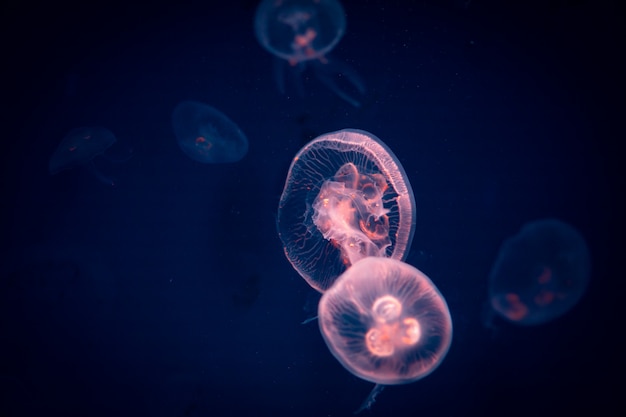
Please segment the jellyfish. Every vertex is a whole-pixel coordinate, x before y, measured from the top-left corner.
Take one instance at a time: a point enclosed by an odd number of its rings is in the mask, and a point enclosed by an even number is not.
[[[115,185],[114,181],[100,172],[96,167],[93,161],[94,158],[101,155],[116,142],[116,138],[112,132],[105,128],[99,127],[83,127],[71,130],[64,138],[50,158],[49,165],[49,170],[50,174],[55,174],[61,171],[80,166],[87,168],[98,180],[107,185],[111,186]]]
[[[202,163],[230,163],[239,161],[245,156],[248,150],[248,140],[244,134],[237,125],[221,112],[214,108],[205,104],[193,101],[183,101],[177,105],[173,112],[172,119],[173,129],[179,145],[183,152],[192,159]]]
[[[287,258],[297,272],[315,289],[320,292],[326,291],[345,270],[360,259],[371,256],[384,257],[403,260],[409,251],[415,227],[415,202],[412,189],[405,172],[398,159],[382,141],[369,132],[353,129],[345,129],[317,137],[302,148],[292,161],[278,208],[277,227]]]
[[[490,311],[515,324],[527,326],[545,323],[563,315],[573,308],[580,300],[588,285],[590,273],[590,255],[584,239],[576,229],[560,220],[552,219],[544,219],[525,224],[519,233],[509,238],[503,243],[490,274],[489,293]],[[490,326],[492,317],[488,317],[486,325]]]
[[[318,321],[321,333],[331,353],[346,369],[356,376],[376,384],[371,393],[357,412],[370,407],[384,386],[411,383],[427,376],[439,366],[449,350],[452,338],[452,321],[445,299],[429,278],[414,267],[398,260],[381,257],[368,257],[357,262],[344,272],[335,283],[321,297],[318,308]]]
[[[285,76],[292,73],[299,96],[304,95],[301,77],[309,65],[319,80],[342,99],[358,108],[361,103],[359,97],[365,93],[365,85],[354,69],[347,64],[331,59],[328,55],[344,35],[346,26],[345,12],[338,0],[263,0],[258,6],[255,17],[255,32],[260,45],[275,56],[274,65],[275,79],[280,93],[285,94]],[[288,71],[295,68],[295,72]]]

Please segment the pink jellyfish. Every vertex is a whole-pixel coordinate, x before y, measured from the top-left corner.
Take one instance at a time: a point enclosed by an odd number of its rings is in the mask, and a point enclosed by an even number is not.
[[[279,203],[277,225],[287,258],[299,274],[315,289],[321,292],[326,291],[345,270],[361,259],[372,256],[403,260],[409,250],[415,228],[415,200],[407,176],[398,159],[386,145],[370,132],[352,129],[345,129],[320,136],[306,145],[297,153],[290,167],[284,189]]]
[[[439,366],[447,353],[452,339],[452,322],[446,301],[430,279],[417,269],[401,261],[382,257],[368,257],[359,261],[341,275],[334,285],[323,294],[318,307],[318,320],[322,335],[332,354],[346,369],[358,377],[377,384],[359,410],[369,408],[385,385],[391,385],[411,383],[427,376]]]

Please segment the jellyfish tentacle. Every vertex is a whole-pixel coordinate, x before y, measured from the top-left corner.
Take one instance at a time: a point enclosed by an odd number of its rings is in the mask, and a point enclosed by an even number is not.
[[[273,71],[275,83],[281,95],[285,95],[285,86],[286,68],[286,64],[284,60],[275,56],[273,59]]]
[[[375,402],[377,397],[384,389],[386,385],[380,384],[376,384],[368,396],[361,405],[353,414],[358,414],[365,410],[369,410]]]
[[[366,90],[364,82],[354,69],[348,64],[326,58],[324,61],[317,62],[314,66],[315,73],[318,79],[328,88],[345,101],[355,107],[360,107],[362,103],[357,97],[363,96]]]
[[[273,63],[274,77],[277,88],[282,95],[286,95],[287,88],[286,84],[289,83],[294,88],[297,95],[299,98],[305,97],[305,89],[303,81],[304,73],[306,69],[306,64],[302,62],[292,64],[280,58],[274,58]]]

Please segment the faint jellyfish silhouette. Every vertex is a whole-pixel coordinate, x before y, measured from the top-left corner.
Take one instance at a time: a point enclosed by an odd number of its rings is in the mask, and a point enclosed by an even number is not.
[[[590,273],[590,255],[584,239],[580,233],[570,225],[555,219],[544,219],[525,224],[519,233],[507,239],[502,245],[490,275],[489,292],[489,301],[491,305],[491,316],[495,313],[511,322],[521,325],[536,325],[544,323],[563,315],[574,307],[582,297],[588,285]],[[488,317],[486,325],[491,326],[492,317]]]
[[[318,321],[323,338],[335,358],[349,371],[357,377],[377,384],[357,412],[370,407],[385,385],[396,385],[414,382],[433,372],[441,363],[449,349],[452,338],[452,321],[446,301],[431,280],[417,269],[403,262],[388,258],[371,257],[360,260],[342,274],[333,286],[323,294],[318,307]]]
[[[87,168],[99,180],[105,184],[112,186],[115,185],[114,181],[100,172],[96,167],[93,161],[95,157],[103,155],[105,151],[113,145],[116,141],[114,134],[106,128],[100,127],[80,127],[72,130],[66,135],[50,158],[49,165],[49,170],[50,174],[55,174],[61,171],[80,166]]]
[[[389,148],[373,134],[361,130],[345,129],[317,137],[298,152],[291,164],[278,208],[277,227],[287,258],[299,274],[314,288],[320,292],[327,290],[348,267],[364,257],[373,256],[387,257],[403,260],[407,254],[413,237],[415,222],[415,201],[411,187],[403,167]]]
[[[365,86],[358,74],[349,65],[330,59],[327,54],[334,48],[345,33],[346,21],[343,8],[337,0],[263,0],[258,6],[255,17],[255,34],[260,44],[275,57],[274,68],[275,79],[280,92],[285,94],[285,78],[289,68],[295,68],[296,72],[288,72],[293,76],[297,91],[300,96],[304,95],[301,77],[308,63],[319,80],[341,98],[357,108],[361,104],[358,98],[365,93]]]
[[[202,163],[230,163],[239,161],[245,156],[248,150],[248,140],[238,126],[225,115],[216,109],[203,103],[192,101],[183,101],[177,105],[173,112],[172,119],[173,129],[179,145],[183,152],[192,159]]]

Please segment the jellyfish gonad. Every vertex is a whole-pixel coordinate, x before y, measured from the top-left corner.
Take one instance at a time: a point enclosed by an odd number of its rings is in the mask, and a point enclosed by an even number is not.
[[[263,0],[258,7],[255,18],[255,33],[260,44],[275,57],[274,66],[275,81],[281,93],[285,93],[285,78],[292,76],[297,91],[300,96],[305,95],[302,80],[303,74],[309,66],[319,80],[342,99],[358,108],[361,104],[361,99],[365,92],[365,85],[354,69],[347,64],[333,59],[328,56],[345,33],[346,23],[344,10],[338,0]]]

